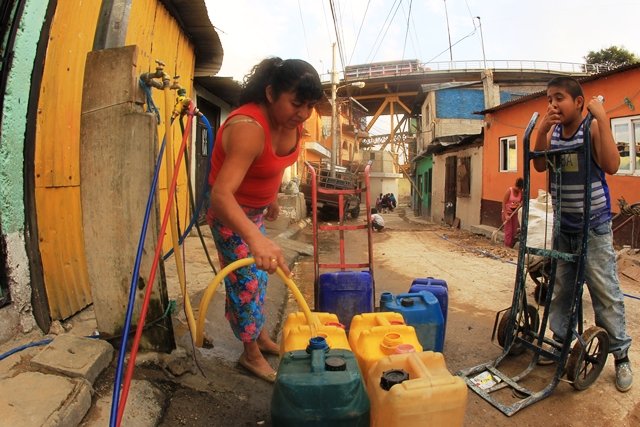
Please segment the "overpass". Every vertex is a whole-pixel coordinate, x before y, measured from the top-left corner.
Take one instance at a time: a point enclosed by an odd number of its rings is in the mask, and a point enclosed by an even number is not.
[[[411,116],[420,111],[421,106],[416,104],[416,98],[422,85],[452,82],[481,82],[481,72],[489,68],[493,73],[494,82],[502,87],[519,88],[524,92],[532,93],[540,90],[547,81],[556,76],[566,75],[581,77],[608,70],[606,67],[576,63],[546,61],[502,60],[485,61],[480,60],[421,63],[416,66],[412,66],[416,62],[407,60],[373,64],[365,64],[346,67],[347,74],[340,72],[337,95],[340,101],[355,100],[353,107],[356,119],[363,117],[371,118],[365,128],[366,136],[380,116],[390,116],[389,131],[386,141],[370,140],[370,144],[383,149],[390,142],[398,140],[397,133],[409,133],[408,123]],[[331,87],[330,74],[322,74],[321,78],[327,98],[331,99]],[[322,115],[331,115],[331,106],[328,101],[318,107]],[[364,87],[358,88],[349,84],[357,81],[366,83]],[[401,64],[412,63],[411,67]]]

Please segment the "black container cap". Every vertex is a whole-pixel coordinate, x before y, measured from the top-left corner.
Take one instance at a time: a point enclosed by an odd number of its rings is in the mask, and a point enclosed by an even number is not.
[[[343,357],[332,356],[325,359],[325,369],[328,371],[346,371],[347,367],[346,361]]]
[[[402,298],[401,301],[401,305],[404,307],[412,307],[414,304],[414,302],[412,298]]]
[[[380,387],[384,390],[388,391],[393,386],[401,383],[405,381],[409,380],[409,374],[405,371],[401,369],[394,369],[383,372],[380,383]]]

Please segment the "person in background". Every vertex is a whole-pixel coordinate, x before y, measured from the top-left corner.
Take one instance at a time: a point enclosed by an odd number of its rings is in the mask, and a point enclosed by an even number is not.
[[[376,200],[375,205],[376,205],[375,207],[377,212],[381,212],[382,210],[382,201],[383,195],[384,194],[380,193]]]
[[[210,190],[207,218],[218,252],[221,269],[237,260],[252,257],[256,263],[233,271],[224,279],[226,292],[225,315],[235,335],[243,344],[244,350],[239,359],[240,365],[266,381],[275,382],[276,373],[261,353],[278,355],[279,346],[272,341],[265,329],[265,297],[268,273],[273,274],[279,266],[287,276],[291,275],[280,246],[265,236],[264,220],[276,220],[279,213],[277,198],[284,170],[298,159],[303,124],[311,115],[318,101],[324,97],[322,85],[316,70],[307,62],[296,59],[284,60],[274,57],[263,60],[245,78],[240,92],[239,103],[240,107],[230,114],[218,131],[211,159],[211,170],[208,179]]]
[[[376,209],[375,208],[371,208],[371,212],[370,216],[373,229],[379,231],[379,232],[383,230],[385,225],[384,219],[383,219],[381,215],[378,214]]]
[[[561,183],[556,183],[555,174],[551,174],[551,191],[555,195],[557,186],[561,184],[561,200],[559,244],[557,250],[564,253],[578,254],[583,238],[583,204],[586,180],[591,180],[590,228],[587,232],[587,257],[585,265],[585,279],[592,301],[596,325],[605,329],[609,337],[609,351],[615,357],[615,386],[621,392],[627,392],[632,386],[633,376],[628,355],[632,340],[626,331],[624,296],[619,284],[616,257],[613,242],[611,203],[606,174],[615,174],[619,168],[620,156],[604,107],[598,98],[594,97],[586,104],[594,119],[591,123],[591,153],[587,156],[583,153],[564,154],[561,163]],[[581,86],[573,77],[555,77],[547,83],[548,107],[538,129],[534,150],[538,151],[565,148],[574,148],[584,144],[585,121],[583,114],[585,99]],[[574,283],[578,266],[576,262],[559,260],[549,318],[554,340],[561,343],[566,339],[573,340],[574,336],[566,336],[569,322],[568,314],[571,308]],[[545,157],[534,159],[534,168],[540,172],[546,171],[547,166]],[[585,161],[591,161],[591,176],[585,177]],[[552,359],[540,358],[539,364],[553,363]]]
[[[382,197],[382,203],[381,205],[382,209],[382,213],[388,213],[391,206],[390,203],[390,198],[388,193]]]
[[[524,182],[522,178],[517,178],[515,182],[515,186],[508,188],[503,198],[502,205],[502,212],[501,214],[504,225],[504,239],[506,247],[513,247],[519,226],[518,213],[512,214],[522,203],[522,191]]]
[[[390,193],[389,196],[390,209],[393,213],[393,211],[397,206],[397,202],[393,193]]]

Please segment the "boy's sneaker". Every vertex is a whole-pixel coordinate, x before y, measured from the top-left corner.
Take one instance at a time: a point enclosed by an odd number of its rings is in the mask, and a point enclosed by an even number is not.
[[[615,384],[618,391],[622,392],[626,392],[632,387],[633,375],[629,361],[615,363],[616,373]]]

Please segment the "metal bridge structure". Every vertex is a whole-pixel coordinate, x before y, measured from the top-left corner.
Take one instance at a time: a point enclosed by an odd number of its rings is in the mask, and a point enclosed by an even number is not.
[[[536,93],[551,78],[562,75],[584,77],[598,72],[609,71],[607,67],[581,63],[518,60],[466,61],[454,61],[422,63],[416,60],[404,60],[347,66],[344,71],[340,72],[337,87],[337,100],[340,105],[350,104],[349,112],[351,121],[361,146],[377,150],[386,149],[387,145],[393,153],[405,154],[404,159],[410,159],[407,144],[413,140],[416,132],[415,125],[410,119],[420,114],[422,100],[418,97],[422,85],[439,84],[451,82],[480,82],[482,72],[488,69],[492,71],[494,84],[514,87],[520,86],[525,90]],[[389,116],[389,132],[383,135],[371,136],[370,131],[381,116]],[[332,87],[329,73],[320,75],[326,93],[330,95]],[[322,115],[330,115],[331,105],[327,102],[319,107]],[[354,82],[365,82],[364,88],[353,86]],[[538,88],[532,91],[532,87]]]

